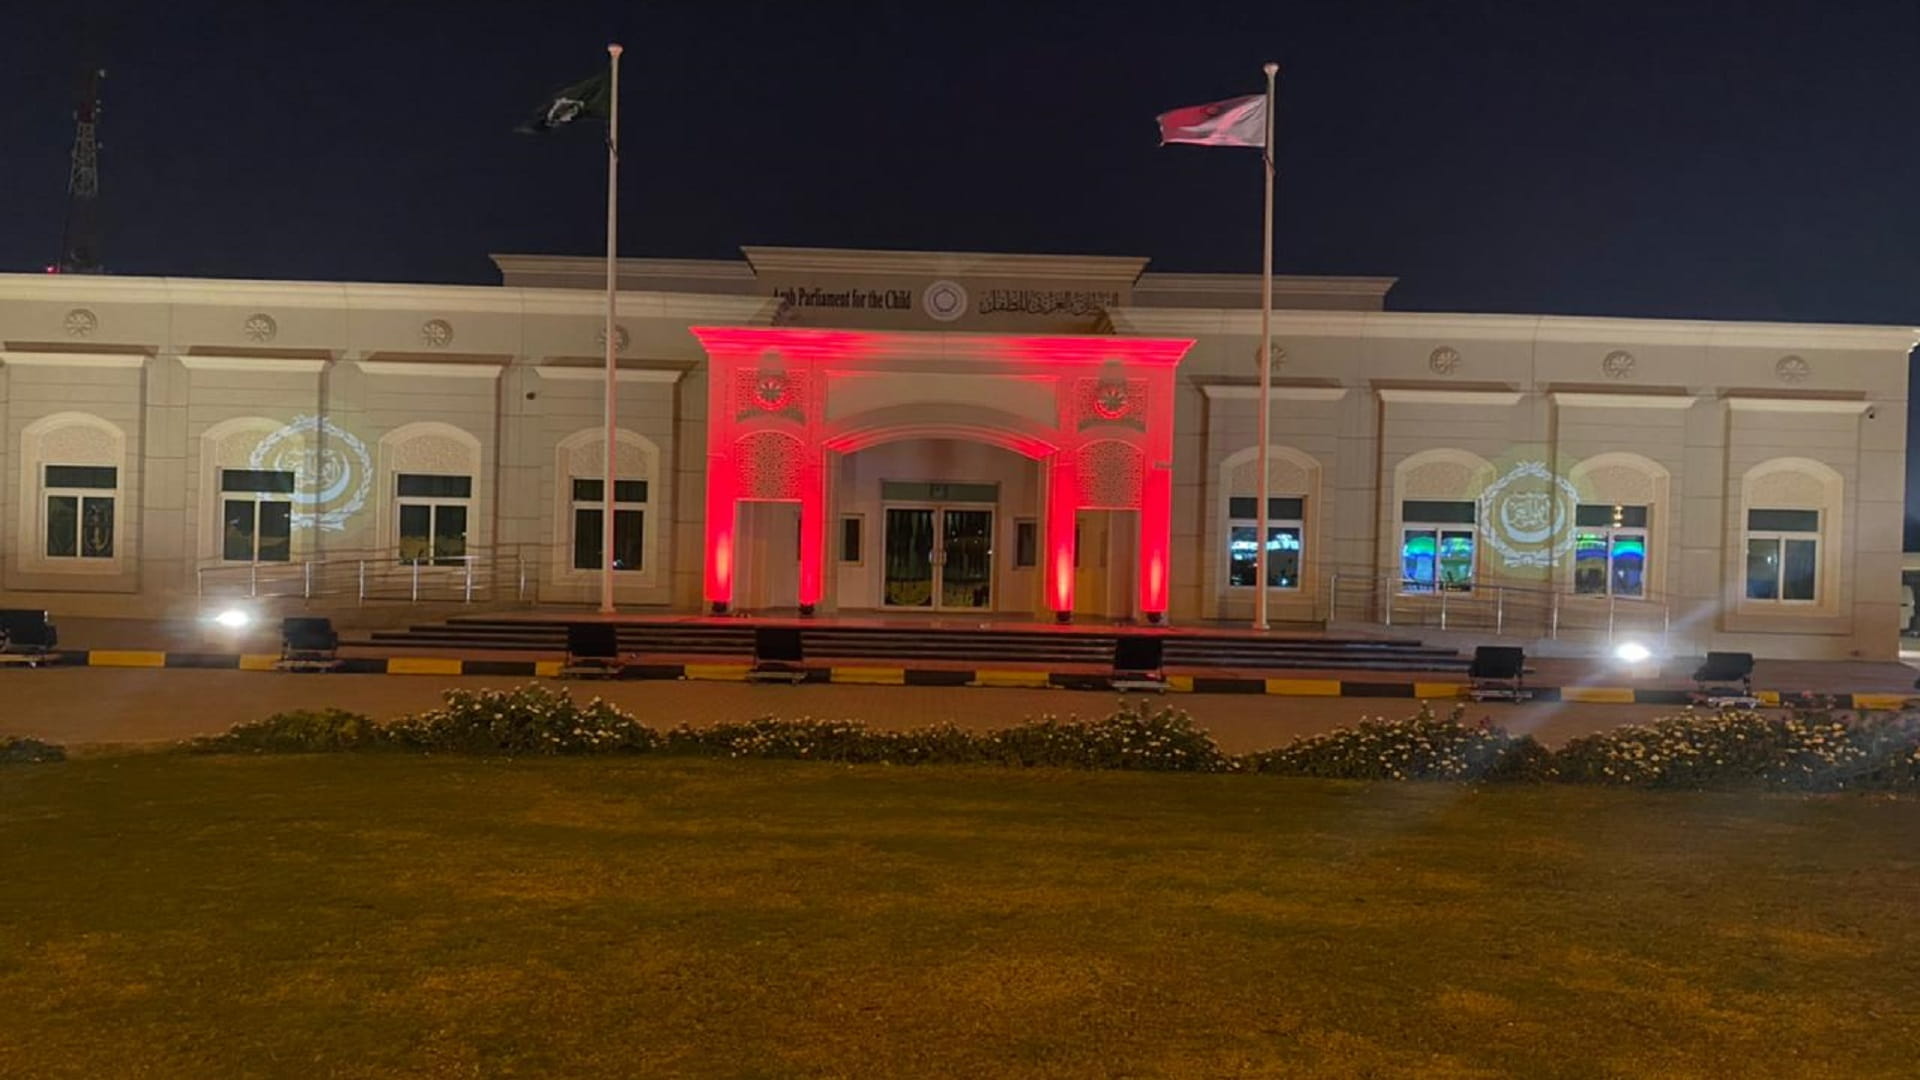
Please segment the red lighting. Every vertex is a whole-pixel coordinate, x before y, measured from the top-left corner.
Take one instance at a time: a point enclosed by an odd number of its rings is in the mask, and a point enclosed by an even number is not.
[[[731,604],[739,500],[746,497],[799,502],[800,534],[797,600],[808,609],[825,599],[830,457],[902,439],[950,439],[996,445],[1042,463],[1045,482],[1044,597],[1052,611],[1070,616],[1074,602],[1075,519],[1088,497],[1077,471],[1082,446],[1107,439],[1124,443],[1147,467],[1135,506],[1099,509],[1137,509],[1141,535],[1137,581],[1142,612],[1164,615],[1169,596],[1172,423],[1175,368],[1193,343],[1187,339],[886,332],[760,327],[694,327],[709,358],[708,386],[705,598],[712,604]],[[989,401],[912,402],[829,417],[825,403],[837,383],[916,372],[987,375],[1053,395],[1051,423]],[[745,452],[744,447],[769,445],[759,432],[776,432],[794,443],[796,455]],[[1083,390],[1096,377],[1103,381],[1092,395]]]

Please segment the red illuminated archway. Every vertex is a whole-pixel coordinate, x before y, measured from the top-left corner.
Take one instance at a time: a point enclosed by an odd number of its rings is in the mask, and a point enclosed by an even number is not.
[[[959,438],[1001,446],[1041,462],[1046,489],[1044,592],[1048,606],[1064,621],[1073,613],[1075,515],[1083,509],[1137,510],[1140,526],[1139,606],[1153,622],[1165,616],[1169,587],[1174,372],[1192,340],[1073,336],[1018,336],[761,328],[694,327],[709,357],[705,598],[716,613],[732,604],[737,547],[737,504],[744,500],[791,501],[800,505],[801,538],[797,596],[804,614],[821,601],[826,562],[827,456],[905,438]]]

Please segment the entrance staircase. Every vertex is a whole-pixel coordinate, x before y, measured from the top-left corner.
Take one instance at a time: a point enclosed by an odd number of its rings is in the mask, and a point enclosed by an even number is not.
[[[938,627],[919,625],[847,624],[824,621],[801,623],[808,658],[908,664],[921,661],[968,664],[1011,662],[1033,664],[1110,666],[1119,634],[1152,632],[1109,628]],[[1165,634],[1164,664],[1173,669],[1345,669],[1350,670],[1464,672],[1469,662],[1453,649],[1429,647],[1417,640],[1328,637],[1274,637],[1224,631],[1172,631]],[[352,644],[379,648],[564,653],[567,616],[499,618],[475,615],[399,630],[377,630]],[[622,649],[644,655],[742,658],[752,655],[754,623],[748,619],[622,621],[617,629]]]

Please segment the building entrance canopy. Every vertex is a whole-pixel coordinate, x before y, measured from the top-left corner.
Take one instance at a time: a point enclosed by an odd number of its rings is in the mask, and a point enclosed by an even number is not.
[[[1167,611],[1171,533],[1172,435],[1176,367],[1193,343],[1190,339],[851,331],[780,328],[695,327],[709,360],[704,597],[716,613],[731,606],[739,552],[738,505],[742,500],[798,503],[800,534],[796,598],[805,613],[823,600],[831,457],[905,439],[955,439],[996,445],[1038,462],[1044,482],[1043,593],[1047,606],[1064,620],[1074,611],[1075,515],[1082,510],[1136,510],[1139,524],[1138,609],[1155,622]]]

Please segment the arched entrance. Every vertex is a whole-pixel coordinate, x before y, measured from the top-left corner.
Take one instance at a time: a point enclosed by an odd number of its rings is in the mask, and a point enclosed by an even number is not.
[[[768,328],[694,328],[710,358],[705,597],[715,612],[732,606],[742,544],[740,504],[747,501],[798,505],[794,600],[806,615],[837,591],[838,571],[828,534],[845,546],[848,539],[832,493],[845,456],[900,442],[982,444],[1030,460],[1040,497],[1033,514],[1033,552],[1042,607],[1067,622],[1076,610],[1075,519],[1082,510],[1131,511],[1137,516],[1136,571],[1138,610],[1153,622],[1165,616],[1169,578],[1173,373],[1192,341],[1182,339],[886,333]],[[921,467],[919,479],[896,481],[929,486],[893,491],[901,552],[918,543],[926,552],[925,590],[931,607],[995,602],[998,568],[973,564],[945,573],[957,553],[965,561],[982,548],[1001,551],[1003,515],[982,518],[983,491],[953,500],[953,479],[931,479]],[[895,606],[917,606],[918,558],[902,557]],[[878,507],[859,526],[869,551],[871,527],[885,553],[889,503],[882,488]],[[883,590],[865,598],[889,607]]]

